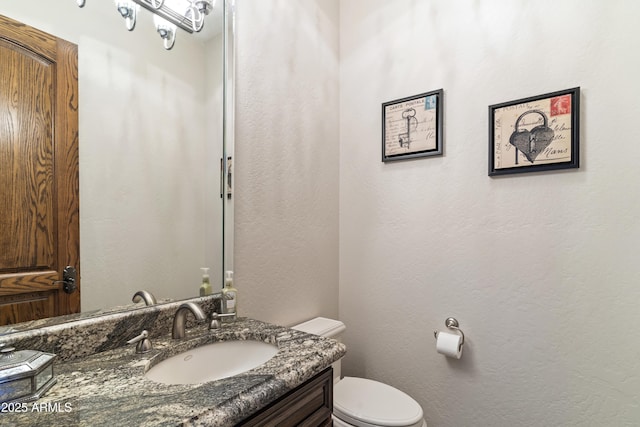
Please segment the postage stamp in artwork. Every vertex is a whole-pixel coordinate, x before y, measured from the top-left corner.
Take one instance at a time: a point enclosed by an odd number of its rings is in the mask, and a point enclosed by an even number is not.
[[[566,114],[571,114],[571,94],[566,94],[568,95],[564,95],[552,98],[550,104],[550,116],[554,116]]]

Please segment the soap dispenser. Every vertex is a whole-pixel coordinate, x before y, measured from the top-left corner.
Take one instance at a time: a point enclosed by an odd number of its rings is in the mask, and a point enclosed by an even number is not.
[[[202,296],[210,295],[212,292],[212,286],[211,288],[209,273],[208,275],[209,268],[200,268],[203,272],[202,279],[202,283],[199,289],[199,295]]]
[[[237,289],[233,285],[233,271],[226,271],[225,285],[222,291],[223,298],[222,299],[222,309],[223,313],[236,313],[236,318],[238,311],[238,293]]]

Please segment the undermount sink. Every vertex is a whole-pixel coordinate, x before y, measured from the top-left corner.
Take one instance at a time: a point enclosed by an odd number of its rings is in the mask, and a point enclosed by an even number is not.
[[[162,361],[145,373],[146,378],[163,384],[198,384],[230,377],[250,370],[264,363],[270,359],[279,351],[275,345],[260,341],[246,340],[218,342],[205,345],[186,351]]]

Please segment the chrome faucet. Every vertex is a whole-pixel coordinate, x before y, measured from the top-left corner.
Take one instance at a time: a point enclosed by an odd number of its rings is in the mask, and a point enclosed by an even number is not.
[[[185,324],[187,312],[191,311],[196,319],[197,320],[202,321],[206,319],[206,316],[200,306],[195,303],[191,302],[187,302],[180,305],[175,314],[173,323],[172,334],[172,339],[179,339],[184,338],[185,334]]]
[[[133,295],[132,302],[136,303],[141,301],[142,300],[144,301],[147,306],[149,306],[153,305],[157,303],[156,298],[149,292],[145,290],[141,290],[139,291],[138,291]]]

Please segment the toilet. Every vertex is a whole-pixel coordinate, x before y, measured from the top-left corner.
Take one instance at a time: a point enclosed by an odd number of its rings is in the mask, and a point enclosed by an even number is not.
[[[333,425],[337,427],[427,427],[421,406],[412,398],[403,392],[386,384],[368,379],[352,377],[341,378],[341,361],[339,360],[332,365],[334,378],[333,403]],[[339,340],[346,327],[341,321],[318,317],[294,326],[291,329]]]

